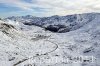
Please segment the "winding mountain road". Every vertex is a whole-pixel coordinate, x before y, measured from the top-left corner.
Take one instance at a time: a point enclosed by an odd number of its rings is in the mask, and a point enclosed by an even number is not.
[[[25,62],[26,61],[30,60],[30,59],[34,58],[48,54],[54,52],[56,49],[57,51],[58,45],[58,44],[49,40],[45,40],[43,41],[49,42],[55,45],[55,48],[50,51],[47,52],[42,54],[38,55],[28,58],[23,59],[19,61],[14,64],[13,65],[13,66],[17,66]]]

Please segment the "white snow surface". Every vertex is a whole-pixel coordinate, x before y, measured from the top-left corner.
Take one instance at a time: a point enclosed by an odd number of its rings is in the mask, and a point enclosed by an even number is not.
[[[99,20],[100,16],[98,14],[92,21],[86,24],[82,27],[76,30],[65,33],[54,33],[47,31],[46,31],[42,28],[36,26],[32,26],[18,25],[18,22],[17,25],[11,22],[11,21],[7,23],[7,22],[0,21],[0,66],[100,66],[100,18]],[[81,62],[78,58],[82,57]],[[15,27],[8,27],[10,26],[14,26]],[[7,26],[8,24],[9,26]],[[23,29],[20,29],[21,28]],[[86,58],[87,57],[89,58]]]

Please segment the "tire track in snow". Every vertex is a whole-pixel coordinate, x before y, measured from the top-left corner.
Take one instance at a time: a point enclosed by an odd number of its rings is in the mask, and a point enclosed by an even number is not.
[[[41,56],[54,52],[56,49],[57,51],[58,45],[58,44],[49,40],[44,40],[49,42],[51,42],[49,43],[55,44],[55,48],[51,51],[47,52],[46,53],[35,56],[28,58],[23,59],[20,61],[12,65],[15,66],[16,66],[30,59]]]

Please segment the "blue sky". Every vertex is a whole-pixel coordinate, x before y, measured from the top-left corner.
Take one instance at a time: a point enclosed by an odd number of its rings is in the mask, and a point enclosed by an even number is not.
[[[38,16],[42,17],[40,16],[47,16],[58,15],[62,15],[73,14],[80,13],[95,12],[100,12],[100,0],[0,0],[0,17],[16,16],[29,15]]]

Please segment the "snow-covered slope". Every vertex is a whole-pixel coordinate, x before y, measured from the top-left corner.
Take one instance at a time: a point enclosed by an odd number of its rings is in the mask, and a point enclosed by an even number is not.
[[[33,31],[29,31],[23,30],[25,31],[17,30],[13,25],[0,21],[0,66],[14,66],[14,63],[16,66],[16,63],[20,61],[25,59],[32,58],[32,57],[37,55],[40,54],[40,55],[43,54],[53,51],[55,49],[55,45],[53,43],[46,41],[45,40],[45,44],[43,39],[47,38],[50,36],[45,36],[39,33],[43,32],[41,28],[34,26],[33,27]]]
[[[64,25],[71,24],[77,23],[71,31],[64,33],[56,33],[48,31],[45,31],[44,28],[39,27],[35,25],[30,25],[32,26],[25,25],[17,20],[12,25],[12,21],[8,22],[6,22],[0,21],[0,66],[100,66],[100,18],[99,20],[100,16],[99,13],[90,13],[86,14],[70,15],[69,16],[65,16],[64,15],[60,22],[55,20],[56,18],[54,17],[58,17],[60,18],[59,16],[45,17],[47,21],[45,22],[46,24],[42,26],[47,26],[47,24],[52,25],[59,25],[57,24]],[[49,19],[49,17],[52,22],[54,19],[54,22],[50,24]],[[31,15],[26,18],[29,19],[29,17],[33,18]],[[76,30],[75,26],[78,27]],[[66,20],[68,20],[66,23],[66,24],[65,23]],[[37,19],[39,18],[35,17],[34,18],[38,18]],[[17,24],[15,23],[18,22]],[[77,15],[77,19],[76,17]],[[19,22],[19,26],[18,24]],[[61,28],[60,30],[62,30]]]

